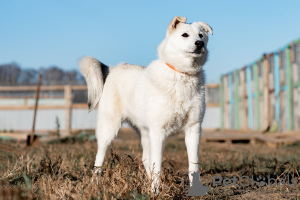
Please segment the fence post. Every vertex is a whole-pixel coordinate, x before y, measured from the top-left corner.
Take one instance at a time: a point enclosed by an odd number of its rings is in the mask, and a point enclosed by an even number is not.
[[[279,93],[280,99],[280,114],[279,118],[280,124],[279,128],[280,132],[286,131],[286,110],[285,112],[286,106],[286,74],[285,69],[286,67],[284,63],[284,55],[285,51],[281,49],[278,52],[279,57],[278,58],[279,62],[279,66],[280,70],[279,69],[280,83],[280,95]]]
[[[299,130],[299,126],[298,122],[299,118],[299,102],[298,91],[298,87],[295,87],[294,84],[298,82],[299,81],[298,72],[298,67],[295,61],[295,54],[296,48],[295,44],[292,44],[291,55],[292,70],[293,74],[293,80],[292,78],[293,83],[293,120],[294,130]]]
[[[253,116],[252,99],[252,94],[251,77],[251,66],[248,66],[246,69],[246,74],[247,86],[248,106],[248,113],[249,125],[248,123],[249,129],[253,129]]]
[[[239,99],[240,101],[239,94],[239,87],[238,76],[239,78],[238,73],[241,71],[237,70],[234,73],[234,79],[235,95],[235,121],[236,119],[235,127],[236,129],[240,129],[240,125],[238,124],[240,124],[239,119],[240,119],[239,112],[240,112],[239,105]]]
[[[263,60],[264,66],[264,109],[265,125],[264,130],[268,130],[270,127],[270,102],[269,85],[269,65],[268,58],[265,54],[264,58],[264,62]]]
[[[225,75],[223,79],[224,85],[224,125],[225,129],[230,129],[230,124],[229,107],[229,98],[228,81],[228,75]]]
[[[220,109],[221,125],[221,130],[224,130],[224,85],[223,76],[221,76],[220,79],[219,94]]]
[[[42,76],[40,73],[39,76],[37,88],[35,100],[34,114],[32,128],[30,138],[29,145],[32,146],[34,141],[35,124],[36,119],[36,115],[38,107],[39,96],[40,90],[41,80]]]
[[[290,44],[286,49],[286,80],[287,96],[286,94],[287,100],[288,117],[287,130],[290,131],[293,129],[293,92],[292,76],[291,55],[291,49]]]
[[[234,100],[233,93],[233,83],[232,85],[233,79],[233,72],[228,75],[229,85],[229,109],[230,125],[230,129],[234,129],[234,119],[235,121],[234,116],[234,104],[233,106],[234,101],[232,100]]]
[[[66,135],[70,135],[71,133],[71,120],[72,104],[72,86],[70,85],[66,85],[64,88],[64,95],[66,108],[65,109],[65,133]]]
[[[255,63],[253,66],[253,73],[255,94],[255,109],[256,125],[256,130],[259,131],[260,129],[260,115],[259,110],[260,112],[259,106],[260,100],[259,102],[260,96],[259,86],[258,73],[258,66],[256,62]]]
[[[275,117],[278,128],[279,131],[280,129],[280,124],[281,126],[280,117],[280,86],[281,88],[280,81],[280,68],[279,57],[278,52],[275,52],[274,57],[274,76],[275,82],[274,88],[275,96]]]
[[[244,67],[240,72],[240,81],[242,90],[241,99],[242,97],[242,102],[243,110],[242,108],[243,124],[243,128],[244,130],[248,130],[249,129],[248,122],[248,113],[247,98],[246,100],[247,96],[247,87],[245,82],[246,78],[245,80],[246,71],[246,67]]]

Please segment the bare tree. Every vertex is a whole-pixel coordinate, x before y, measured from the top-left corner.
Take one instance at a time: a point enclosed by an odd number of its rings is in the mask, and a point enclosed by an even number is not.
[[[42,79],[42,84],[45,85],[62,85],[63,83],[64,71],[55,66],[45,69],[41,69],[40,72],[41,73],[43,78]]]
[[[17,64],[13,63],[12,64],[8,64],[0,65],[0,85],[16,85],[18,82],[19,77],[21,73],[21,69],[20,68]]]
[[[0,85],[30,85],[37,84],[38,77],[39,73],[43,75],[42,84],[45,85],[64,85],[68,84],[77,85],[81,85],[86,84],[85,80],[81,74],[76,70],[65,71],[59,68],[60,67],[53,66],[49,68],[42,68],[38,70],[32,69],[21,69],[15,62],[10,64],[6,64],[0,65]]]
[[[18,82],[18,84],[23,85],[32,85],[37,83],[38,77],[38,71],[34,69],[23,69],[21,72]]]

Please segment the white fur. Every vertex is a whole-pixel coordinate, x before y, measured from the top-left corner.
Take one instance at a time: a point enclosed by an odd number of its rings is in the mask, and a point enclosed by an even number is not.
[[[103,84],[104,86],[103,80],[103,76],[101,70],[101,64],[97,59],[87,56],[79,60],[79,68],[81,73],[82,73],[86,80],[88,87],[88,99],[93,99],[94,101],[93,102],[89,102],[89,111],[90,111],[96,106],[99,101],[100,100],[103,89]]]
[[[101,81],[103,77],[99,72],[100,62],[90,57],[84,57],[80,63],[80,68],[88,83],[89,97],[94,104],[99,103],[96,135],[98,143],[98,150],[94,166],[101,167],[103,163],[105,154],[108,147],[117,134],[123,120],[127,120],[133,124],[140,132],[143,151],[142,159],[149,178],[153,174],[158,175],[153,178],[152,188],[154,192],[159,187],[159,178],[161,171],[162,156],[165,138],[170,135],[181,131],[185,133],[189,164],[189,176],[191,184],[194,178],[190,175],[195,172],[198,174],[200,181],[199,168],[199,149],[201,134],[201,125],[205,111],[205,77],[202,68],[206,61],[208,52],[206,48],[208,40],[208,32],[212,33],[212,29],[206,24],[199,23],[187,24],[182,20],[176,20],[176,16],[170,24],[172,28],[167,30],[167,36],[158,47],[158,51],[159,59],[152,62],[148,67],[126,64],[120,64],[119,66],[111,68],[108,76],[104,85],[102,95],[101,94],[103,83]],[[193,53],[196,47],[194,42],[198,40],[204,41],[205,45],[202,49],[200,54]],[[169,68],[166,63],[170,64],[180,71],[185,73],[180,73]],[[190,37],[182,37],[182,33],[187,33]],[[200,32],[205,37],[199,38]]]

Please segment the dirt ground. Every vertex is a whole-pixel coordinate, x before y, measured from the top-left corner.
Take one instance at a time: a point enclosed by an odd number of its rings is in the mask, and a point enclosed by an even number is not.
[[[200,150],[200,167],[202,184],[209,187],[209,191],[205,196],[191,197],[187,196],[188,186],[188,165],[186,149],[183,136],[179,135],[170,137],[166,142],[163,158],[163,169],[161,193],[156,198],[150,191],[150,183],[143,168],[141,158],[142,150],[137,136],[127,129],[123,129],[113,143],[107,153],[101,176],[93,176],[92,169],[97,148],[93,135],[81,133],[75,137],[64,139],[59,139],[49,142],[44,142],[35,147],[26,147],[25,142],[0,141],[0,199],[187,199],[293,199],[300,199],[300,186],[299,177],[300,163],[298,155],[300,144],[295,144],[291,146],[285,146],[278,148],[270,148],[262,144],[251,145],[247,144],[210,143],[201,142]],[[235,176],[239,180],[233,185],[233,181],[225,186],[223,182],[214,185],[212,179],[217,176],[222,177],[223,181],[227,178],[233,180]]]

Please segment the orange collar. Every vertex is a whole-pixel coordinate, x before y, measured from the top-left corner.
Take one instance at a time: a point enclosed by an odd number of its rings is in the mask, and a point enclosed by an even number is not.
[[[165,63],[168,67],[175,71],[183,74],[187,74],[187,73],[176,70],[175,67],[167,63]]]

